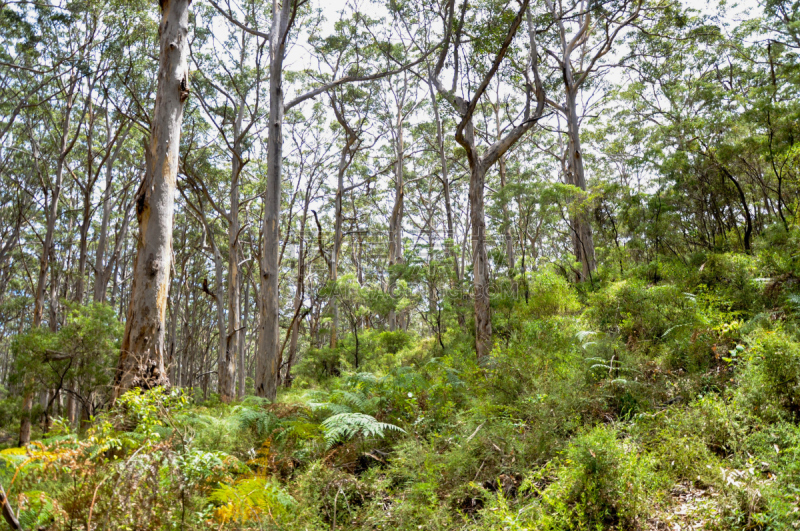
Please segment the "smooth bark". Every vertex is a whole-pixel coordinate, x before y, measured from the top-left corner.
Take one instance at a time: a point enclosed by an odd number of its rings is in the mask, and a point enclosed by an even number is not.
[[[279,320],[280,304],[278,287],[279,263],[279,236],[283,143],[284,97],[282,78],[285,47],[295,2],[287,0],[281,5],[277,0],[273,0],[272,6],[273,20],[270,35],[270,103],[268,129],[267,164],[267,186],[264,197],[264,213],[262,231],[262,243],[260,281],[260,317],[255,380],[255,391],[257,395],[272,400],[276,398],[280,364],[279,355]]]

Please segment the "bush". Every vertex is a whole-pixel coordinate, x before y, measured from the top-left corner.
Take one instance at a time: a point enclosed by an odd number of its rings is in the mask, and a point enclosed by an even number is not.
[[[655,343],[687,334],[697,320],[696,309],[693,298],[674,285],[648,286],[641,281],[627,280],[611,284],[606,290],[593,294],[590,299],[590,307],[586,314],[602,331],[619,334],[632,349],[640,342]]]
[[[111,306],[101,303],[88,305],[69,304],[64,324],[58,332],[52,332],[42,327],[34,328],[14,337],[11,347],[14,357],[15,369],[11,382],[31,392],[45,389],[58,391],[63,394],[71,393],[85,409],[85,416],[95,415],[98,410],[108,402],[111,380],[118,356],[123,328]],[[48,415],[52,414],[54,399],[49,405]],[[34,419],[40,412],[34,411]]]
[[[795,341],[782,331],[757,330],[745,339],[748,347],[740,364],[740,386],[737,392],[737,400],[745,410],[752,411],[760,418],[772,422],[787,418],[800,419],[800,343]]]
[[[380,346],[388,353],[395,354],[410,344],[412,337],[411,335],[401,330],[396,331],[389,331],[381,332],[378,337]]]
[[[480,529],[526,529],[538,531],[608,529],[637,529],[645,520],[662,493],[663,480],[655,470],[654,461],[630,440],[621,440],[617,431],[610,427],[600,426],[575,438],[563,454],[529,476],[522,484],[519,493],[533,496],[533,503],[517,511],[501,510],[505,502],[503,494],[498,495],[500,508],[496,505],[483,512],[486,518]]]
[[[732,254],[712,254],[707,257],[699,272],[698,278],[699,282],[709,288],[713,288],[718,296],[726,301],[731,311],[751,314],[763,308],[763,285],[756,280],[758,270],[756,260],[750,255]]]
[[[521,317],[534,316],[539,318],[577,311],[580,306],[574,287],[550,266],[539,271],[527,273],[519,287],[520,298],[524,299],[525,303],[518,310]]]
[[[720,398],[710,396],[695,402],[688,407],[670,409],[657,414],[638,416],[630,430],[642,447],[652,454],[657,468],[678,481],[698,482],[702,484],[713,484],[717,478],[716,472],[722,462],[721,456],[728,455],[735,446],[738,439],[736,431],[738,424],[729,416],[729,407]]]
[[[322,381],[328,378],[341,375],[343,368],[342,352],[338,349],[331,349],[326,347],[319,349],[310,349],[305,353],[300,361],[293,370],[293,374],[296,380],[296,385],[301,386],[306,381]]]

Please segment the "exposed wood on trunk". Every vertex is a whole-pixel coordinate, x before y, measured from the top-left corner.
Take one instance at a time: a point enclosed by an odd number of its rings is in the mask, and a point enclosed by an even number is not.
[[[0,503],[2,506],[2,510],[3,516],[5,520],[10,527],[15,530],[21,530],[22,528],[10,504],[2,485],[0,485]]]

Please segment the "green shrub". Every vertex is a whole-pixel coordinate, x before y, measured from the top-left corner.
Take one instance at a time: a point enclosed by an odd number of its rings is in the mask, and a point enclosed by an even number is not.
[[[681,335],[686,335],[697,321],[696,306],[693,299],[678,287],[673,285],[648,286],[641,281],[627,280],[611,284],[606,290],[595,293],[590,298],[590,307],[586,315],[603,331],[618,334],[628,343],[629,347],[634,347],[640,342],[655,342],[671,340]]]
[[[293,369],[293,373],[298,385],[302,385],[304,380],[311,381],[322,381],[331,377],[338,376],[342,373],[344,361],[341,350],[326,348],[317,349],[311,348],[305,353],[300,361]]]
[[[770,479],[761,489],[765,498],[761,513],[753,515],[753,520],[767,529],[784,530],[795,530],[798,519],[798,493],[800,493],[800,426],[790,422],[781,422],[753,432],[747,438],[746,444],[747,450],[752,456],[749,464],[755,465],[761,476]]]
[[[709,254],[699,272],[698,279],[701,284],[714,289],[716,294],[726,301],[731,311],[742,312],[749,314],[759,311],[763,306],[763,284],[756,280],[758,271],[756,259],[747,255],[731,253],[727,254]]]
[[[758,330],[745,339],[749,347],[745,352],[744,359],[740,364],[740,385],[736,395],[742,409],[754,412],[759,417],[771,422],[786,418],[800,418],[800,344],[782,331]]]
[[[280,529],[294,520],[292,513],[298,504],[295,499],[283,489],[274,478],[256,477],[250,477],[232,484],[222,484],[212,492],[209,498],[216,506],[215,517],[222,524],[234,524],[251,523],[256,524],[259,528]]]
[[[720,456],[729,454],[731,448],[735,446],[735,424],[728,417],[726,407],[719,398],[711,396],[700,400],[688,407],[672,408],[658,413],[638,416],[631,429],[632,433],[646,451],[652,455],[657,468],[678,481],[698,482],[702,484],[713,484],[718,478],[717,471],[722,461]]]
[[[539,271],[526,273],[519,287],[519,297],[525,301],[518,309],[521,317],[534,316],[539,318],[577,311],[580,306],[574,287],[563,276],[559,274],[550,266]]]
[[[495,504],[485,512],[488,522],[502,520],[508,529],[543,530],[635,529],[641,526],[662,494],[663,480],[656,471],[654,461],[630,440],[622,440],[613,428],[601,426],[573,439],[563,454],[529,476],[523,483],[520,490],[529,500],[532,494],[532,503],[513,513],[509,511],[494,515],[499,510]]]
[[[386,331],[379,334],[378,338],[380,346],[388,353],[395,354],[410,344],[412,336],[406,332],[400,330],[396,331]]]

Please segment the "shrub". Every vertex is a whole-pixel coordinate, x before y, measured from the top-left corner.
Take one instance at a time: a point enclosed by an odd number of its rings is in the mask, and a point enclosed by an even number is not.
[[[708,287],[713,288],[718,295],[727,302],[731,311],[750,313],[756,312],[763,307],[762,293],[764,287],[755,278],[757,273],[756,260],[748,255],[730,253],[732,254],[712,254],[707,257],[699,272],[699,282]]]
[[[696,309],[693,299],[675,285],[647,286],[641,281],[627,280],[611,284],[606,290],[592,294],[587,315],[603,331],[617,333],[632,347],[641,342],[656,342],[674,338],[679,335],[685,335],[697,321]]]
[[[720,455],[727,455],[734,446],[737,439],[735,432],[736,424],[728,416],[728,409],[721,399],[711,396],[700,400],[687,407],[670,409],[657,414],[639,415],[631,428],[631,432],[644,449],[652,454],[657,469],[667,474],[677,481],[699,482],[703,484],[713,484],[717,478],[716,472],[722,462]]]
[[[746,352],[740,370],[740,384],[737,394],[737,399],[742,407],[754,413],[765,420],[773,422],[785,418],[797,419],[800,414],[800,343],[795,341],[782,331],[757,330],[745,339],[749,347]]]
[[[521,493],[534,495],[532,504],[514,513],[501,515],[509,529],[553,530],[626,529],[637,528],[646,518],[661,494],[663,479],[656,473],[653,460],[630,440],[621,440],[617,431],[610,427],[600,426],[575,438],[563,454],[529,476],[520,487]],[[494,505],[488,514],[498,510]],[[498,519],[493,514],[489,520]]]
[[[209,498],[217,507],[215,514],[216,520],[223,524],[247,523],[252,522],[262,529],[278,529],[292,521],[291,513],[298,503],[280,486],[274,478],[256,477],[249,477],[231,484],[222,484],[212,492]]]
[[[331,349],[326,347],[319,349],[309,349],[304,355],[300,361],[293,370],[294,376],[297,380],[297,385],[302,385],[304,380],[309,380],[322,381],[328,378],[341,375],[344,363],[342,353],[339,349]]]
[[[522,317],[531,315],[539,318],[577,311],[580,307],[576,292],[571,284],[550,266],[539,271],[531,272],[526,274],[519,288],[520,296],[526,302],[519,310]]]
[[[380,346],[388,353],[395,354],[410,344],[412,336],[406,332],[400,330],[396,331],[389,331],[381,332],[378,337]]]

